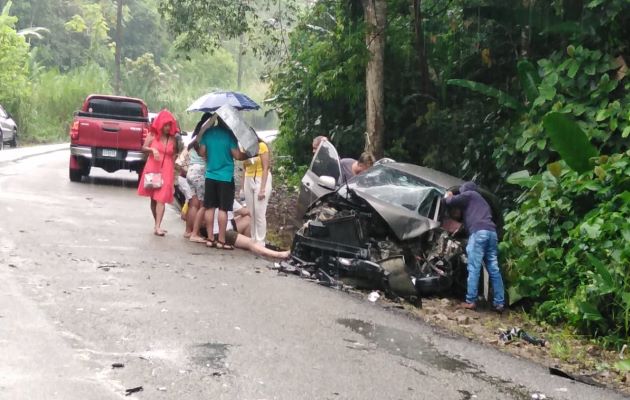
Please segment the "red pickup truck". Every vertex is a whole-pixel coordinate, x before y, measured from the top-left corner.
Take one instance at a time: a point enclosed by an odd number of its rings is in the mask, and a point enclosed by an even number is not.
[[[109,172],[125,169],[141,173],[146,161],[146,155],[142,151],[142,144],[149,131],[149,115],[147,106],[142,100],[133,98],[103,95],[89,95],[85,101],[80,111],[76,112],[70,131],[71,144],[70,149],[69,177],[72,182],[79,182],[83,176],[88,176],[92,166],[101,168]]]

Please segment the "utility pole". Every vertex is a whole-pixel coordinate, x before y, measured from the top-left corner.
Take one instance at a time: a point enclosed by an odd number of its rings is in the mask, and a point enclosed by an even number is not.
[[[116,34],[115,57],[115,79],[114,88],[116,96],[121,94],[121,71],[122,45],[123,37],[122,32],[123,26],[122,22],[123,12],[123,0],[117,0],[117,13]]]
[[[243,66],[243,50],[244,42],[243,35],[241,35],[239,39],[238,54],[237,62],[238,62],[237,84],[237,88],[240,92],[242,88]]]

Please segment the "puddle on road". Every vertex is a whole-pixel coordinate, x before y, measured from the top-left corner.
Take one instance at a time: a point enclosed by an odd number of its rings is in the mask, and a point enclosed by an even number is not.
[[[437,351],[433,345],[423,338],[401,330],[355,319],[338,319],[337,322],[342,325],[361,335],[377,347],[386,351],[391,354],[449,371],[459,371],[469,369],[472,365],[448,356]]]
[[[227,368],[225,361],[226,357],[231,345],[220,343],[206,343],[195,346],[195,351],[196,355],[192,358],[197,364],[213,369],[222,370]]]

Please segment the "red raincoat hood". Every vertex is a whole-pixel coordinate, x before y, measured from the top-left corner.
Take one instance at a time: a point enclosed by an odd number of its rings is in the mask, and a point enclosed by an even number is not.
[[[168,124],[171,124],[170,136],[175,136],[179,129],[176,119],[171,112],[164,108],[156,117],[153,121],[151,125],[151,132],[157,137],[161,136],[163,127]]]

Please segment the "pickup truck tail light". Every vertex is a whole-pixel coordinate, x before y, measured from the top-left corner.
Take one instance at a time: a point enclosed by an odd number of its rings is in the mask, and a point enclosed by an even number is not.
[[[70,133],[71,139],[72,140],[77,140],[79,137],[79,121],[74,121],[71,127]]]

